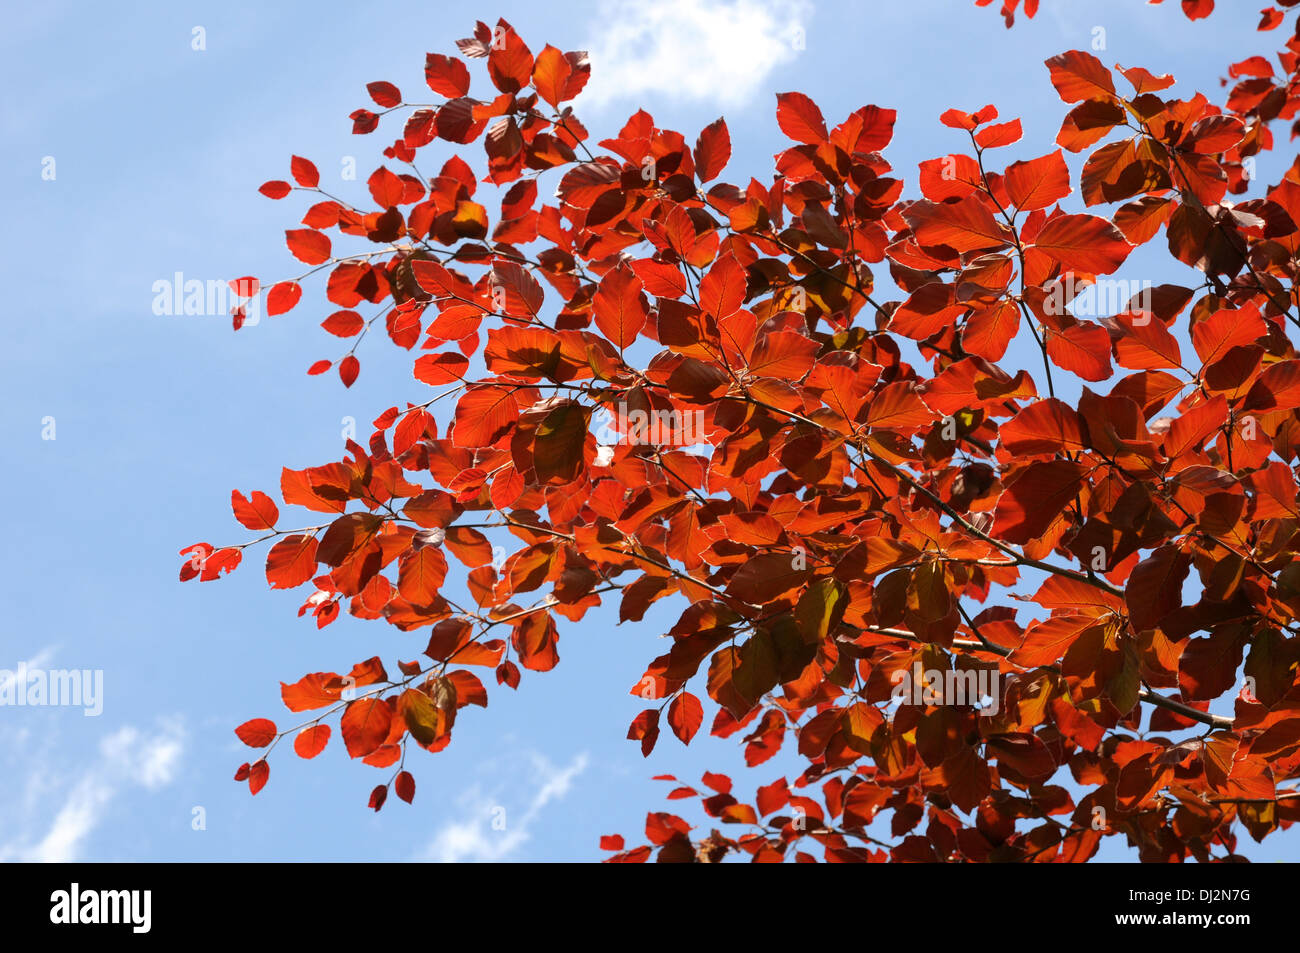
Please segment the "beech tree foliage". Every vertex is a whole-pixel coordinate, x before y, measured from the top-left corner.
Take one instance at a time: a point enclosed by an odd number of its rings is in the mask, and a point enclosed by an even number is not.
[[[307,760],[334,742],[381,775],[368,803],[381,810],[390,791],[411,802],[424,753],[446,748],[458,721],[560,663],[560,641],[608,602],[630,626],[672,607],[665,652],[591,690],[593,712],[615,711],[627,691],[646,702],[627,732],[644,753],[709,733],[741,743],[752,779],[667,780],[669,801],[698,801],[688,815],[652,809],[642,837],[602,836],[612,860],[1087,861],[1112,836],[1148,861],[1239,859],[1243,833],[1258,841],[1300,819],[1300,580],[1299,438],[1300,159],[1272,186],[1255,180],[1255,162],[1299,109],[1300,39],[1230,66],[1223,92],[1177,92],[1174,78],[1075,49],[1050,58],[1042,75],[1062,99],[1060,135],[1032,160],[999,159],[1023,134],[993,106],[944,112],[954,150],[911,171],[889,165],[895,110],[870,104],[830,120],[799,91],[776,96],[782,143],[770,178],[726,182],[732,142],[722,118],[689,137],[638,111],[614,134],[596,141],[571,107],[591,77],[586,54],[530,46],[503,20],[426,59],[427,90],[412,94],[379,80],[350,118],[356,135],[383,134],[383,163],[346,199],[324,191],[316,165],[300,156],[261,192],[307,206],[285,238],[305,274],[269,284],[241,278],[231,287],[267,295],[266,312],[315,320],[340,343],[308,369],[351,385],[385,338],[406,354],[413,372],[393,386],[404,395],[341,460],[281,473],[281,503],[309,515],[285,517],[269,494],[233,492],[234,516],[255,539],[184,548],[180,579],[216,580],[262,543],[269,585],[306,591],[299,613],[324,627],[345,611],[428,639],[415,662],[372,657],[283,682],[284,718],[248,720],[236,733],[260,754],[235,774],[257,794],[282,741]],[[1167,254],[1158,275],[1125,266],[1139,245]],[[802,772],[773,780],[761,767],[784,748]],[[1189,18],[1208,16],[1213,0],[1182,0]],[[1095,307],[1115,287],[1135,289],[1111,308]],[[1286,14],[1269,7],[1259,30],[1275,30]],[[1076,182],[1064,154],[1083,160]]]

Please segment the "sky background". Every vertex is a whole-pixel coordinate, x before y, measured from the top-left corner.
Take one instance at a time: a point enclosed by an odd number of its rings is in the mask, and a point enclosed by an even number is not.
[[[364,807],[371,787],[389,775],[348,761],[338,738],[310,765],[277,748],[268,785],[255,799],[231,775],[250,755],[231,728],[256,715],[290,726],[276,683],[379,655],[388,663],[417,656],[428,636],[346,616],[323,630],[295,614],[307,590],[270,591],[261,572],[264,550],[248,553],[238,573],[214,583],[178,584],[179,549],[201,539],[223,546],[251,537],[230,515],[230,489],[278,491],[280,466],[299,468],[341,458],[345,417],[363,433],[382,409],[430,394],[410,376],[410,358],[380,339],[363,342],[361,380],[345,391],[334,374],[308,378],[306,366],[346,350],[317,325],[332,308],[314,285],[296,310],[233,334],[228,317],[155,315],[153,283],[165,279],[287,278],[303,271],[283,245],[306,205],[268,200],[255,191],[267,179],[287,178],[291,153],[315,160],[325,189],[358,196],[396,128],[354,138],[347,113],[369,103],[364,84],[387,79],[417,97],[426,52],[451,53],[477,20],[508,19],[530,46],[591,50],[594,75],[574,107],[597,140],[615,133],[638,106],[689,138],[724,114],[734,145],[727,181],[770,180],[772,154],[786,145],[774,121],[775,92],[798,89],[815,98],[831,125],[865,103],[900,111],[889,158],[915,198],[916,163],[965,148],[965,135],[938,124],[943,110],[997,104],[1003,120],[1021,117],[1025,139],[1000,153],[1002,164],[1051,152],[1065,108],[1049,82],[1043,59],[1106,36],[1102,61],[1175,74],[1180,95],[1201,88],[1214,98],[1227,64],[1280,47],[1285,30],[1257,35],[1255,11],[1189,23],[1173,3],[1046,0],[1037,18],[1006,30],[998,13],[963,0],[851,3],[822,0],[679,0],[542,3],[227,3],[9,4],[0,45],[0,196],[14,224],[2,237],[8,345],[0,351],[0,443],[13,493],[0,560],[0,670],[29,664],[104,671],[104,713],[94,718],[72,708],[0,708],[0,860],[581,860],[599,858],[598,835],[617,832],[640,844],[646,810],[671,809],[659,772],[695,782],[706,768],[734,775],[742,798],[784,773],[782,757],[745,773],[738,736],[681,745],[666,732],[648,761],[624,734],[642,704],[629,693],[677,613],[652,612],[641,626],[616,626],[616,607],[590,612],[579,626],[562,622],[558,669],[526,676],[517,694],[490,684],[491,707],[466,711],[446,752],[409,759],[419,787],[412,807],[392,798],[378,815]],[[1196,283],[1188,271],[1137,253],[1118,277]],[[1241,848],[1253,860],[1291,859],[1300,843],[1294,830]],[[1289,157],[1279,128],[1280,158],[1262,158],[1258,176],[1274,182]],[[423,172],[452,151],[444,142],[421,152]],[[1037,353],[1012,352],[1002,366],[1038,368]],[[346,158],[356,157],[357,182],[339,180]],[[1100,856],[1132,859],[1115,837]],[[481,145],[459,148],[481,170]],[[505,830],[492,829],[493,809],[505,808]]]

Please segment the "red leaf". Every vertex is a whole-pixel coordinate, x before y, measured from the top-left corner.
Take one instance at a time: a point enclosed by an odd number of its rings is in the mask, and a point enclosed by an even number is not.
[[[341,310],[334,313],[322,322],[321,327],[333,335],[345,338],[357,335],[365,327],[365,321],[359,313],[351,310]]]
[[[429,52],[426,56],[425,74],[427,83],[433,91],[450,98],[464,97],[470,89],[471,79],[464,62],[457,58]]]
[[[1178,343],[1160,320],[1148,313],[1122,315],[1118,323],[1123,334],[1114,344],[1116,361],[1123,367],[1141,370],[1146,369],[1177,369],[1181,367],[1181,355]]]
[[[349,387],[354,383],[358,376],[360,367],[359,360],[353,355],[349,354],[342,359],[338,368],[340,378],[345,387]]]
[[[703,714],[702,705],[697,697],[688,692],[683,692],[675,698],[670,706],[668,714],[668,722],[674,733],[684,744],[689,744],[702,724]]]
[[[909,383],[900,381],[888,385],[869,399],[867,419],[866,423],[870,428],[891,430],[914,431],[933,422],[937,415],[921,399]]]
[[[396,107],[402,103],[402,97],[399,89],[391,83],[383,81],[367,83],[366,89],[373,100],[379,105],[387,109]]]
[[[766,335],[761,339],[748,362],[750,372],[757,375],[794,381],[801,380],[815,364],[814,358],[819,348],[818,343],[800,333],[789,331],[778,331]]]
[[[367,182],[372,198],[382,210],[401,204],[405,193],[405,185],[400,177],[381,166],[372,173]]]
[[[573,71],[572,65],[560,50],[548,44],[537,56],[533,65],[532,76],[533,86],[544,101],[555,107],[568,98],[566,88]]]
[[[281,199],[288,195],[291,191],[292,187],[289,183],[282,180],[271,180],[260,186],[258,191],[270,198],[275,199]]]
[[[730,255],[719,258],[700,283],[699,294],[699,306],[707,313],[719,319],[727,318],[739,310],[745,300],[747,285],[745,268]]]
[[[727,126],[724,119],[720,118],[701,130],[694,151],[694,158],[697,177],[702,184],[717,177],[725,167],[731,156],[731,143]]]
[[[1048,356],[1054,364],[1069,371],[1090,382],[1105,381],[1112,375],[1110,341],[1108,333],[1100,325],[1079,323],[1060,333],[1044,326],[1047,337],[1046,346]]]
[[[709,772],[705,772],[702,777],[702,782],[707,786],[720,794],[728,794],[732,789],[733,784],[730,778],[725,775]]]
[[[314,537],[305,535],[290,535],[275,544],[268,553],[266,567],[267,579],[272,588],[293,588],[309,580],[315,574],[317,541]]]
[[[626,263],[621,263],[603,277],[594,298],[593,306],[595,321],[602,333],[621,350],[631,345],[644,326],[648,315],[648,305],[642,289],[641,281]]]
[[[1006,169],[1004,183],[1012,203],[1022,211],[1046,208],[1070,194],[1071,190],[1069,172],[1060,149],[1053,153],[1027,162],[1016,162]]]
[[[488,71],[494,84],[502,93],[516,93],[530,82],[534,59],[528,47],[509,24],[499,19],[488,53]]]
[[[228,285],[233,293],[239,298],[244,299],[249,299],[258,293],[261,284],[257,278],[250,276],[247,276],[229,281]]]
[[[1025,543],[1043,535],[1067,505],[1074,503],[1083,472],[1081,465],[1073,461],[1055,460],[1033,463],[1018,472],[1005,487],[997,503],[992,534],[1011,543]]]
[[[455,352],[445,352],[434,354],[424,355],[417,359],[414,366],[414,375],[416,379],[433,386],[438,386],[464,379],[470,365],[467,357]]]
[[[549,613],[533,613],[516,622],[512,637],[512,643],[524,667],[536,671],[548,671],[558,665],[559,658],[557,649],[558,635],[554,621]],[[507,684],[513,676],[512,688],[517,685],[518,673],[506,671]]]
[[[415,795],[415,782],[413,777],[409,772],[403,771],[397,775],[394,784],[395,791],[398,797],[409,804],[412,803]]]
[[[294,743],[294,750],[301,758],[310,759],[315,757],[323,751],[329,740],[332,730],[326,725],[317,725],[303,729],[296,737]]]
[[[291,175],[298,184],[305,188],[314,188],[318,186],[320,177],[317,168],[310,160],[294,155],[291,159]]]
[[[266,747],[273,741],[278,733],[275,723],[266,718],[258,718],[246,722],[235,729],[236,734],[246,745],[256,748]]]
[[[1010,421],[1001,426],[999,434],[1003,446],[1015,456],[1076,452],[1087,447],[1083,434],[1083,420],[1075,410],[1062,401],[1049,398],[1035,402],[1024,408]]]
[[[253,491],[251,501],[247,499],[237,489],[232,494],[232,507],[235,517],[242,525],[251,530],[259,530],[272,529],[279,518],[278,508],[271,498],[260,491]]]
[[[312,229],[295,229],[285,231],[288,248],[295,257],[306,264],[317,265],[327,262],[331,256],[331,243],[329,237],[319,231]]]
[[[826,141],[828,137],[825,121],[819,108],[808,96],[798,92],[778,93],[777,121],[782,131],[790,138],[799,142],[818,145]]]
[[[276,315],[288,312],[297,304],[301,296],[301,288],[296,281],[283,281],[272,286],[267,295],[267,315]]]
[[[508,388],[478,387],[466,391],[457,404],[454,416],[453,442],[456,446],[474,448],[492,446],[515,427],[519,414],[517,405]]]
[[[1163,618],[1182,605],[1182,586],[1191,562],[1190,557],[1167,544],[1156,549],[1133,568],[1126,585],[1125,598],[1133,631],[1137,632],[1157,626]]]
[[[1267,333],[1267,328],[1257,309],[1252,308],[1237,310],[1229,308],[1222,308],[1192,326],[1191,334],[1194,347],[1203,364],[1208,366],[1223,356],[1234,347],[1251,344]]]
[[[648,757],[654,747],[660,732],[659,725],[660,712],[656,709],[647,709],[638,714],[631,724],[627,736],[628,740],[636,740],[640,742],[643,757]]]
[[[497,667],[495,672],[498,684],[504,684],[513,689],[517,689],[520,679],[520,673],[518,668],[512,661],[506,661]]]
[[[1060,215],[1048,221],[1034,238],[1033,246],[1059,262],[1067,269],[1094,274],[1108,274],[1116,271],[1133,249],[1122,232],[1106,219],[1088,214]]]
[[[252,764],[249,770],[248,779],[251,794],[255,796],[265,785],[269,777],[269,764],[264,760],[260,760]]]
[[[808,570],[799,566],[799,560],[787,553],[773,552],[754,556],[742,564],[727,586],[727,594],[758,606],[772,602],[802,585],[807,580]]]
[[[981,149],[1000,147],[1013,144],[1022,138],[1023,132],[1020,120],[1014,119],[1009,122],[988,126],[978,132],[974,138]]]
[[[970,315],[962,332],[962,346],[967,351],[991,361],[998,361],[1004,356],[1011,341],[1019,330],[1020,310],[1013,301],[1002,300],[991,307],[976,311]]]
[[[400,563],[398,590],[403,597],[416,606],[426,606],[434,603],[448,571],[447,559],[438,546],[424,546],[403,556]]]
[[[342,682],[339,676],[329,673],[311,673],[293,684],[281,683],[281,693],[284,704],[291,711],[299,711],[312,710],[329,706],[340,700],[342,688]]]
[[[1263,371],[1248,393],[1242,409],[1249,410],[1291,410],[1300,406],[1300,360],[1289,360],[1272,364]]]
[[[918,244],[925,246],[947,246],[960,253],[1001,246],[1010,242],[1011,236],[1005,225],[999,223],[985,201],[978,195],[971,195],[952,203],[936,203],[924,200],[915,202],[902,211],[903,217],[912,228]]]
[[[1046,61],[1054,85],[1063,101],[1069,103],[1093,99],[1114,97],[1115,91],[1112,77],[1108,69],[1093,55],[1084,51],[1074,50],[1054,56]]]
[[[387,738],[391,730],[392,711],[387,702],[376,698],[366,697],[355,700],[348,705],[341,720],[340,726],[345,745],[352,758],[364,757],[377,749]]]

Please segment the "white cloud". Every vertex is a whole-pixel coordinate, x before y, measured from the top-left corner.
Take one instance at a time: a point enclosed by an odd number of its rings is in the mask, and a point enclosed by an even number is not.
[[[457,800],[465,816],[461,820],[448,823],[438,832],[420,859],[442,862],[501,861],[519,849],[530,837],[530,829],[546,805],[568,795],[575,777],[585,770],[589,759],[585,753],[578,754],[566,767],[559,768],[540,755],[531,752],[527,757],[533,767],[528,781],[532,795],[522,807],[513,807],[501,794],[502,784],[487,793],[478,784],[466,792]]]
[[[184,733],[179,723],[173,722],[147,734],[131,726],[121,728],[101,741],[99,757],[88,765],[78,769],[78,777],[43,835],[35,841],[22,834],[6,843],[0,843],[0,861],[69,862],[79,858],[87,838],[103,820],[110,805],[122,790],[135,786],[155,790],[170,783],[175,777],[182,753]],[[35,764],[33,759],[23,757],[22,761],[32,772],[32,776],[46,773],[48,765]],[[52,780],[46,784],[47,792],[69,789]],[[30,828],[38,826],[34,817],[25,823],[21,820],[13,826]],[[6,810],[11,819],[15,812]]]
[[[54,820],[45,836],[36,844],[21,848],[13,843],[0,848],[0,857],[28,862],[63,863],[76,860],[82,843],[98,824],[99,820],[115,793],[115,788],[92,776],[78,782]]]
[[[812,7],[809,0],[661,0],[653,4],[638,0],[601,0],[595,19],[600,25],[589,43],[593,78],[578,102],[585,106],[599,106],[616,99],[634,98],[650,92],[734,106],[753,98],[771,69],[798,56]]]
[[[135,782],[150,790],[155,790],[170,783],[174,778],[182,750],[183,734],[178,724],[172,723],[153,736],[144,736],[134,727],[126,726],[102,741],[101,750],[106,762],[115,773],[132,777]]]
[[[30,659],[18,662],[13,670],[6,667],[0,667],[0,694],[8,690],[10,685],[17,677],[17,667],[24,666],[28,671],[44,669],[53,658],[55,651],[55,647],[51,646],[43,649]]]

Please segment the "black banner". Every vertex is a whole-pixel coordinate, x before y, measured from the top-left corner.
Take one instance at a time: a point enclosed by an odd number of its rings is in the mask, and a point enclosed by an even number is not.
[[[497,940],[513,931],[534,931],[558,920],[575,934],[600,935],[612,917],[639,932],[655,933],[654,924],[717,916],[731,932],[820,929],[827,900],[840,911],[832,920],[843,927],[859,914],[867,925],[883,917],[946,942],[958,936],[995,943],[1004,927],[1062,929],[1180,940],[1193,932],[1225,942],[1261,930],[1280,936],[1294,920],[1295,890],[1289,864],[1140,865],[884,866],[868,870],[805,873],[790,881],[776,872],[760,875],[639,874],[624,868],[597,870],[591,865],[555,865],[543,872],[530,865],[310,864],[72,864],[0,866],[0,907],[6,926],[19,932],[116,936],[130,942],[147,938],[268,939],[281,935],[345,940],[422,934],[446,916]],[[809,892],[791,896],[790,887]]]

